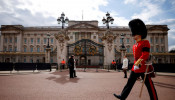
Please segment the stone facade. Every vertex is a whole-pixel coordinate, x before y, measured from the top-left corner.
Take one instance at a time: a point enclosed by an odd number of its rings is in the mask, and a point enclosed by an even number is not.
[[[69,21],[69,25],[63,29],[57,26],[53,26],[25,27],[21,25],[1,25],[0,48],[0,62],[26,62],[30,63],[34,62],[46,62],[46,57],[49,57],[51,63],[56,63],[60,64],[61,60],[63,59],[67,60],[70,55],[68,55],[70,51],[69,45],[76,43],[81,40],[88,40],[90,44],[93,43],[97,45],[104,45],[103,52],[103,57],[96,54],[92,54],[94,52],[89,52],[90,54],[84,55],[78,54],[77,56],[75,51],[74,53],[75,47],[72,51],[80,65],[83,60],[85,56],[85,63],[91,65],[98,65],[99,63],[105,65],[109,65],[113,60],[117,60],[121,63],[122,56],[121,49],[122,41],[121,34],[123,33],[125,34],[124,39],[124,44],[126,48],[125,54],[126,54],[131,62],[133,62],[132,46],[135,42],[132,37],[129,28],[126,26],[112,26],[109,30],[104,26],[98,26],[98,21]],[[168,53],[168,29],[167,25],[146,25],[148,30],[148,35],[146,39],[150,41],[151,47],[151,52],[154,58],[155,63],[175,63],[175,54]],[[48,39],[47,34],[50,33],[49,43],[51,51],[49,54],[45,51],[48,44]],[[100,52],[100,48],[96,48],[95,52]],[[90,47],[86,49],[90,51]],[[84,50],[83,48],[82,46],[82,50]]]

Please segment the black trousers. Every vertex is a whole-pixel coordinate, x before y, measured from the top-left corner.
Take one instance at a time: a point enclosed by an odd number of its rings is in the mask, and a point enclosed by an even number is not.
[[[127,78],[127,69],[123,69],[124,74],[124,78]]]
[[[69,70],[70,78],[74,78],[73,77],[74,68],[70,67],[69,66]]]
[[[144,73],[136,73],[132,71],[129,78],[127,83],[124,88],[121,94],[121,98],[123,98],[120,100],[125,100],[128,96],[131,90],[137,79],[137,78],[141,76],[143,80],[144,78]],[[148,75],[147,75],[145,80],[145,84],[149,93],[150,99],[151,100],[158,100],[157,93],[156,91],[153,83],[150,76]]]
[[[76,77],[76,70],[73,70],[73,76]]]

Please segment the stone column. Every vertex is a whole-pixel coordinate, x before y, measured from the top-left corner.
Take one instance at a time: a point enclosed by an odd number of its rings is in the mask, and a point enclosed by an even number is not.
[[[51,48],[46,48],[45,57],[45,61],[46,63],[50,63],[50,56]]]
[[[168,52],[168,38],[167,33],[164,38],[165,44],[164,43],[165,48],[165,52]]]
[[[20,32],[17,37],[17,52],[21,52],[22,40],[22,33]]]
[[[1,38],[0,47],[0,51],[3,51],[3,44],[4,40],[4,36],[1,32]]]

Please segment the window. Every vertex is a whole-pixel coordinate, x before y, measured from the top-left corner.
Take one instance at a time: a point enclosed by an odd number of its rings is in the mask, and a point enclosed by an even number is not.
[[[40,38],[37,38],[37,42],[39,45],[40,41]]]
[[[24,58],[24,63],[26,63],[26,58]]]
[[[17,38],[15,38],[15,43],[17,43]]]
[[[48,39],[44,38],[44,44],[46,44],[47,40]]]
[[[161,39],[161,44],[165,43],[164,42],[164,39],[162,37]]]
[[[120,42],[122,45],[122,38],[120,38]]]
[[[134,40],[134,45],[136,42],[136,40]]]
[[[51,58],[50,62],[53,63],[53,58]]]
[[[10,38],[10,43],[12,43],[12,38]]]
[[[127,38],[127,42],[129,45],[129,38]]]
[[[27,52],[27,48],[25,46],[24,48],[24,52]]]
[[[93,39],[96,39],[96,36],[93,36]]]
[[[150,52],[154,52],[153,46],[151,46]]]
[[[78,41],[79,39],[79,33],[77,32],[75,32],[75,41]]]
[[[17,47],[14,47],[14,51],[16,52],[17,51]]]
[[[33,59],[31,57],[30,62],[31,63],[33,63]]]
[[[9,47],[9,51],[12,52],[12,47]]]
[[[44,52],[46,52],[46,48],[44,46]]]
[[[114,39],[114,43],[116,43],[116,39]]]
[[[7,43],[7,38],[4,39],[5,43]]]
[[[85,33],[81,33],[81,39],[84,39],[85,37]]]
[[[33,52],[33,47],[31,47],[30,51]]]
[[[91,39],[91,33],[87,33],[87,38],[90,39]]]
[[[53,52],[53,46],[51,49],[51,52]]]
[[[31,44],[33,44],[33,38],[31,38]]]
[[[27,44],[27,40],[28,39],[24,38],[24,44]]]
[[[99,43],[102,43],[102,39],[100,37],[99,39]]]
[[[158,38],[156,38],[156,43],[158,43]]]
[[[150,39],[150,43],[152,43],[153,39],[151,37]]]
[[[4,49],[5,53],[7,50],[7,48],[5,46]]]
[[[162,47],[161,51],[164,52],[164,47]]]
[[[37,52],[40,52],[40,47],[37,47]]]
[[[130,51],[130,47],[127,47],[127,53],[131,52]]]
[[[51,38],[51,44],[53,44],[53,38]]]
[[[159,48],[157,46],[156,48],[156,52],[159,52]]]

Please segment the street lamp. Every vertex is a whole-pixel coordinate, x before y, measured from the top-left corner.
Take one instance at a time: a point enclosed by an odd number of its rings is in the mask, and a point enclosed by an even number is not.
[[[122,43],[122,44],[121,48],[124,49],[125,48],[123,39],[124,39],[125,34],[123,32],[121,35]]]
[[[69,20],[67,17],[65,19],[65,15],[62,11],[61,17],[58,17],[57,22],[58,20],[58,24],[60,24],[61,21],[62,25],[62,29],[64,29],[65,22],[67,25]]]
[[[102,20],[104,25],[105,23],[106,25],[109,30],[109,23],[111,22],[112,25],[114,20],[113,18],[112,18],[108,12],[107,12],[106,16],[106,20],[104,16]]]
[[[48,43],[47,48],[50,48],[49,43],[50,33],[47,33]]]

